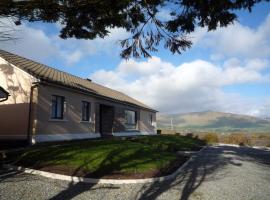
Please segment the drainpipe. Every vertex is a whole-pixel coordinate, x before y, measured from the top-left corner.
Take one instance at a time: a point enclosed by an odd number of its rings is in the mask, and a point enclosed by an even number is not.
[[[33,122],[30,120],[32,120],[31,117],[32,112],[33,98],[33,92],[34,88],[36,88],[37,87],[39,82],[34,82],[32,86],[31,85],[30,94],[29,110],[28,119],[28,124],[27,139],[28,144],[31,145],[32,143],[31,139],[32,133],[32,126],[31,126]]]

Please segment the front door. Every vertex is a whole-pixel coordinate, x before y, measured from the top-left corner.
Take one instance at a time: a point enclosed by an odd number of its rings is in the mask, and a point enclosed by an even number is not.
[[[113,125],[114,117],[114,107],[112,106],[104,105],[100,105],[100,132],[102,137],[111,136],[112,136]]]

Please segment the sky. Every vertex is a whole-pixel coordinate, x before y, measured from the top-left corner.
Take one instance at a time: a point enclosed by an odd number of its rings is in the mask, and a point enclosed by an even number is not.
[[[20,26],[16,26],[15,36],[19,39],[14,41],[0,42],[0,49],[6,50],[42,63],[83,78],[89,78],[98,83],[123,92],[141,101],[162,113],[179,113],[209,111],[216,111],[250,115],[261,117],[270,117],[270,3],[261,3],[254,7],[252,13],[245,11],[238,11],[238,21],[228,27],[209,32],[203,28],[197,28],[194,33],[189,35],[193,43],[192,47],[180,55],[172,53],[162,47],[149,58],[122,60],[119,55],[121,51],[119,40],[130,36],[124,29],[111,29],[109,36],[104,39],[84,40],[68,39],[64,40],[58,37],[60,24],[47,24],[38,22],[32,23],[25,22]],[[163,10],[159,18],[168,18],[168,10]],[[2,19],[2,23],[10,25],[8,19]]]

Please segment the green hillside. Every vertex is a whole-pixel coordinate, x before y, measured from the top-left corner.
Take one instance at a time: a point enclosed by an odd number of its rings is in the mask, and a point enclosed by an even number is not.
[[[182,114],[158,114],[157,119],[157,124],[158,128],[163,129],[171,129],[171,119],[172,121],[173,129],[177,131],[192,131],[203,132],[207,131],[224,132],[237,132],[241,131],[250,132],[270,132],[270,119],[263,119],[250,116],[236,114],[217,112],[208,111],[206,112],[198,112]]]

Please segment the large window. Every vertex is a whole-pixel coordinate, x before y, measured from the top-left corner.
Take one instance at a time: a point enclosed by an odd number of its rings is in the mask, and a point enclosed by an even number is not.
[[[65,98],[62,96],[52,95],[52,101],[51,114],[51,118],[54,119],[63,119],[64,104]]]
[[[89,102],[83,101],[82,102],[82,121],[90,121],[90,114],[91,104]]]
[[[129,110],[125,110],[125,117],[126,123],[125,123],[127,131],[128,130],[135,130],[136,128],[136,119],[137,121],[136,116],[136,112],[134,111]]]

